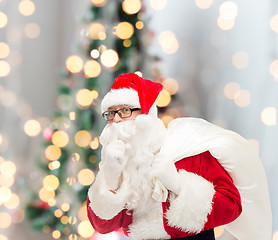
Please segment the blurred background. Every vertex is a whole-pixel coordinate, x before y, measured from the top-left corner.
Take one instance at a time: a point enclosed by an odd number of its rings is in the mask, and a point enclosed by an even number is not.
[[[135,72],[142,76],[163,83],[164,89],[157,101],[159,116],[166,125],[175,117],[201,117],[215,124],[237,132],[250,141],[262,159],[268,181],[273,215],[273,240],[278,240],[278,154],[277,139],[278,135],[277,118],[278,94],[278,2],[274,0],[261,1],[217,0],[126,0],[122,1],[94,0],[43,0],[0,0],[0,240],[23,239],[92,239],[126,239],[121,231],[102,236],[94,231],[86,218],[86,196],[88,188],[94,180],[99,160],[99,146],[98,137],[105,123],[100,117],[99,103],[111,85],[114,77],[125,72]],[[216,239],[235,239],[220,226],[216,231]]]

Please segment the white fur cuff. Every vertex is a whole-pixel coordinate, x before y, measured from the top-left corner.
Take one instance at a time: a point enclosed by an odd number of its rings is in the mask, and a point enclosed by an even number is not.
[[[102,219],[108,220],[111,219],[116,216],[119,212],[123,210],[126,203],[127,196],[128,192],[124,184],[119,189],[116,194],[111,192],[106,185],[104,177],[102,172],[100,171],[97,176],[95,181],[88,191],[88,196],[90,201],[90,205],[89,205],[95,214]]]
[[[184,170],[179,170],[180,183],[181,189],[179,195],[171,194],[170,199],[170,205],[169,209],[166,214],[169,226],[181,229],[185,232],[193,233],[197,233],[201,232],[204,226],[207,221],[207,217],[210,213],[212,209],[212,203],[213,197],[215,192],[213,184],[202,177]]]

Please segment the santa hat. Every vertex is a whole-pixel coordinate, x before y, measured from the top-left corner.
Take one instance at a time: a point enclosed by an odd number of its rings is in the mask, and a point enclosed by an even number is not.
[[[146,114],[157,115],[157,111],[155,101],[164,86],[162,84],[145,79],[133,73],[127,73],[118,76],[114,81],[114,83],[111,88],[109,92],[105,95],[101,103],[101,109],[102,113],[108,110],[109,107],[117,105],[122,105],[126,104],[137,108],[141,108],[141,114]]]

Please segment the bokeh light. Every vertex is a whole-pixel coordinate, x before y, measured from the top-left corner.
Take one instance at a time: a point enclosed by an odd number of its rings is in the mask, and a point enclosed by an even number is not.
[[[88,186],[92,184],[95,178],[95,175],[93,171],[89,169],[83,169],[78,173],[78,177],[77,177],[80,184],[82,184],[84,186]]]
[[[52,233],[52,237],[55,239],[59,239],[61,236],[61,232],[58,230],[54,230]]]
[[[66,202],[61,205],[61,209],[65,212],[68,212],[70,209],[70,204]]]
[[[140,11],[141,7],[141,0],[124,0],[122,4],[122,8],[125,13],[129,14],[129,15],[138,13]]]
[[[20,203],[20,201],[19,196],[13,193],[12,192],[11,196],[8,201],[4,203],[4,206],[8,209],[14,209],[18,207]]]
[[[93,23],[91,23],[88,29],[89,33],[89,38],[93,40],[105,40],[106,38],[106,30],[103,24],[95,22]]]
[[[167,0],[150,0],[149,3],[150,3],[150,7],[153,8],[153,9],[158,11],[163,9],[165,8],[167,4]]]
[[[0,234],[0,240],[8,240],[8,238],[4,235]]]
[[[55,192],[51,190],[49,190],[45,188],[41,188],[39,191],[39,196],[42,201],[47,202],[55,197]]]
[[[137,21],[135,25],[136,28],[140,30],[141,29],[143,29],[144,25],[143,21]]]
[[[224,88],[224,95],[229,99],[233,99],[235,98],[235,94],[240,90],[240,85],[238,83],[234,82],[230,82],[226,84]]]
[[[24,16],[31,16],[35,11],[35,6],[33,2],[29,0],[23,0],[19,3],[18,8],[20,13]]]
[[[34,23],[30,23],[26,25],[25,28],[25,33],[28,38],[32,39],[37,38],[40,34],[40,26],[38,24]]]
[[[69,136],[65,131],[59,130],[54,132],[51,139],[53,144],[60,148],[67,146],[67,145],[69,142]]]
[[[14,163],[11,161],[6,161],[2,163],[0,167],[0,171],[3,176],[7,176],[8,177],[13,176],[16,172],[16,167],[15,163]]]
[[[166,90],[162,90],[158,96],[156,102],[157,106],[160,107],[166,107],[168,104],[169,106],[169,104],[171,100],[171,96]]]
[[[116,35],[121,39],[129,39],[134,33],[134,28],[132,24],[128,22],[121,22],[115,27],[114,28],[115,32],[113,33]]]
[[[240,52],[237,52],[232,56],[232,60],[233,66],[239,69],[243,69],[247,67],[249,62],[248,54],[246,52],[238,51]]]
[[[50,160],[51,161],[52,161],[56,160],[60,158],[62,153],[60,148],[54,145],[49,145],[45,150],[45,154],[46,158]]]
[[[91,237],[94,232],[94,230],[92,226],[88,220],[87,220],[80,222],[80,224],[78,226],[78,232],[82,237],[87,238]]]
[[[10,65],[7,61],[3,60],[1,60],[0,63],[0,77],[6,77],[10,72]]]
[[[273,234],[272,240],[278,240],[278,230],[276,230]]]
[[[2,12],[0,12],[0,28],[4,28],[7,24],[8,22],[8,18],[6,14]]]
[[[114,67],[118,63],[119,59],[118,53],[114,50],[113,49],[109,49],[104,51],[103,52],[101,55],[101,61],[104,66],[108,68]]]
[[[278,15],[274,15],[271,19],[270,22],[270,26],[271,30],[277,33],[278,33]]]
[[[91,57],[95,59],[96,59],[100,56],[100,52],[96,49],[93,49],[90,54]]]
[[[219,8],[219,13],[222,19],[228,20],[232,20],[235,19],[238,14],[238,9],[237,4],[232,1],[228,1],[223,3],[222,3],[220,7]]]
[[[228,20],[221,17],[218,17],[217,22],[218,27],[223,30],[230,30],[234,27],[235,23],[235,20],[234,19]]]
[[[268,126],[273,126],[277,124],[277,109],[273,107],[268,107],[264,109],[261,113],[261,119],[264,124]]]
[[[278,59],[274,60],[273,60],[270,65],[269,68],[269,70],[271,74],[277,82],[278,80]]]
[[[235,104],[240,107],[246,107],[250,105],[251,97],[250,92],[246,90],[242,90],[242,89],[240,90],[235,93],[234,100]]]
[[[41,126],[39,122],[36,120],[33,119],[26,121],[24,125],[24,130],[27,135],[31,137],[35,137],[35,136],[39,135],[39,134],[41,131]]]
[[[1,186],[0,189],[0,206],[3,203],[7,202],[11,197],[12,196],[12,192],[11,192],[10,188],[9,188],[5,186]]]
[[[101,67],[99,63],[97,61],[93,60],[89,60],[85,63],[84,68],[84,72],[86,77],[89,78],[93,78],[98,77],[101,72]]]
[[[103,7],[105,5],[106,1],[107,0],[91,0],[92,4],[96,6],[97,7]]]
[[[10,227],[11,223],[12,223],[12,219],[10,215],[8,213],[4,212],[0,212],[0,229],[5,229],[9,227]]]
[[[52,190],[56,190],[59,186],[60,182],[59,184],[59,180],[57,176],[51,175],[47,175],[43,180],[43,184],[44,188],[51,191]]]
[[[170,31],[165,31],[161,33],[160,33],[158,37],[158,40],[161,47],[164,52],[168,54],[172,54],[176,52],[177,51],[179,47],[179,43],[174,33]]]
[[[165,90],[171,95],[173,95],[177,93],[179,86],[177,80],[176,80],[172,78],[167,78],[162,82],[164,89]]]
[[[2,103],[3,106],[7,107],[11,107],[15,105],[17,100],[17,96],[14,92],[7,90],[5,90],[2,94],[1,98],[0,99]],[[1,72],[1,68],[0,70]]]
[[[196,6],[200,8],[201,9],[208,9],[210,6],[211,8],[211,6],[213,2],[213,0],[195,0],[195,2]]]
[[[94,97],[93,99],[93,95],[92,92],[88,89],[83,89],[79,90],[76,94],[76,101],[79,106],[84,107],[88,107],[92,104]]]
[[[7,43],[3,42],[0,42],[0,58],[4,58],[8,57],[8,56],[10,53],[10,49]]]
[[[70,56],[69,56],[66,61],[66,67],[70,72],[75,73],[79,73],[83,68],[83,59],[82,61],[81,57],[74,55]]]
[[[89,145],[91,141],[91,134],[87,131],[85,130],[82,130],[78,131],[75,135],[75,142],[78,146],[82,147],[86,147],[89,146]]]

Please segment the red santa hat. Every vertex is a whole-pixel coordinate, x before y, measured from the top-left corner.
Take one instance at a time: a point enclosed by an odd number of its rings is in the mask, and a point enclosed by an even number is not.
[[[122,105],[126,104],[137,108],[141,108],[141,114],[157,114],[156,106],[155,101],[164,86],[162,84],[145,79],[133,73],[127,73],[118,76],[114,81],[114,83],[111,88],[109,92],[105,95],[101,103],[101,109],[102,113],[108,110],[109,107],[117,105]]]

